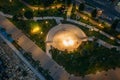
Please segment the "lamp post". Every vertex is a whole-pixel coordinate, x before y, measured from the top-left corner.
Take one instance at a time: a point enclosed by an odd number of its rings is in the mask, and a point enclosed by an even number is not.
[[[12,1],[13,0],[9,0],[10,4]]]

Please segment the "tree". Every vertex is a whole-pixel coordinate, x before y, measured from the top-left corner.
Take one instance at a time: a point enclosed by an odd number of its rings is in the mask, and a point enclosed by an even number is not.
[[[24,16],[28,19],[32,19],[33,17],[33,12],[29,10],[27,11],[25,11]]]
[[[13,21],[18,21],[18,16],[16,15],[15,14],[12,18]]]
[[[40,63],[41,62],[37,60],[37,61],[34,62],[34,66],[37,67],[39,67]]]
[[[120,20],[119,19],[115,19],[112,24],[111,27],[112,29],[116,29],[117,26]]]
[[[24,77],[28,75],[27,71],[24,70],[22,73],[22,74]]]
[[[23,19],[23,17],[22,13],[18,13],[14,15],[13,15],[12,19],[15,21],[19,21],[19,20]]]
[[[83,3],[82,2],[79,6],[79,11],[84,11],[85,7],[85,4]]]
[[[95,9],[91,12],[91,16],[95,18],[97,17],[97,9]]]

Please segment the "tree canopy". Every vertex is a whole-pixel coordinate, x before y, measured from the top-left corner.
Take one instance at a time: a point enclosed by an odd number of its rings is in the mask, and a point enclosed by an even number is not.
[[[96,16],[97,18],[97,9],[95,9],[91,12],[91,16],[95,18]]]
[[[82,2],[79,6],[79,11],[84,11],[85,7],[85,4],[83,3]]]
[[[28,19],[32,19],[33,17],[33,12],[29,10],[27,11],[25,11],[24,16]]]

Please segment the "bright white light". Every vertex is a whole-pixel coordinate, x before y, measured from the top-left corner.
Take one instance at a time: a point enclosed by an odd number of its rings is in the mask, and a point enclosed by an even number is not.
[[[68,36],[68,38],[63,40],[63,45],[66,46],[73,46],[74,45],[74,41],[70,38]]]

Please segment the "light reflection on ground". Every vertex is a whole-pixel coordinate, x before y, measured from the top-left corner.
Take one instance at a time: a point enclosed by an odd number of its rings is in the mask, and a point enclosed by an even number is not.
[[[60,50],[65,50],[66,49],[68,51],[72,51],[76,49],[81,43],[80,38],[76,37],[78,36],[76,35],[75,34],[68,31],[60,31],[56,33],[53,39],[53,45],[54,47],[59,49]]]

